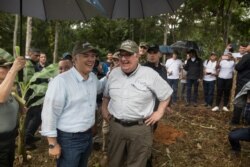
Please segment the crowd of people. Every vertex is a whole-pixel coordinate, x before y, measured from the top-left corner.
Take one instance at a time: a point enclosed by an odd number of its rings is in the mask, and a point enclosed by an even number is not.
[[[239,124],[243,115],[246,123],[250,124],[250,106],[249,84],[250,80],[250,44],[241,44],[239,48],[240,59],[235,57],[230,44],[219,58],[215,52],[211,52],[207,60],[203,60],[198,56],[197,51],[191,48],[187,50],[185,60],[180,60],[180,53],[175,50],[170,53],[166,53],[167,59],[165,63],[160,63],[163,54],[158,45],[141,42],[138,46],[134,41],[128,40],[122,42],[120,46],[114,54],[108,52],[106,61],[101,61],[98,50],[88,42],[82,43],[78,42],[74,47],[72,53],[67,52],[63,54],[58,63],[58,75],[50,79],[38,79],[33,83],[38,84],[47,83],[48,87],[45,97],[38,96],[29,100],[25,107],[28,107],[25,123],[25,141],[26,149],[31,150],[36,149],[35,142],[41,139],[35,135],[41,125],[41,135],[47,137],[49,150],[49,155],[57,159],[57,166],[63,167],[78,166],[86,167],[90,156],[93,142],[93,127],[95,126],[96,112],[101,112],[103,119],[102,127],[103,139],[103,145],[102,149],[108,160],[108,166],[114,167],[127,166],[133,167],[152,166],[152,155],[151,150],[153,142],[153,133],[157,127],[157,123],[163,116],[165,112],[172,112],[171,106],[175,106],[180,101],[185,102],[186,107],[202,105],[198,102],[198,88],[202,84],[204,96],[204,105],[209,110],[216,112],[220,111],[220,106],[224,112],[230,111],[229,104],[232,92],[233,78],[237,74],[235,95],[238,100],[234,107],[232,119],[229,123],[233,125]],[[28,82],[35,73],[41,71],[48,66],[46,54],[35,48],[31,48],[26,58],[18,57],[14,60],[12,56],[5,51],[0,49],[0,166],[13,166],[15,145],[15,139],[17,135],[17,119],[18,111],[23,109],[11,94],[17,72],[22,69],[24,74],[23,83]],[[233,151],[240,153],[240,140],[250,141],[250,132],[249,127],[230,131],[229,139]],[[38,105],[31,104],[44,98],[43,103]],[[29,97],[33,92],[29,90],[25,98]]]

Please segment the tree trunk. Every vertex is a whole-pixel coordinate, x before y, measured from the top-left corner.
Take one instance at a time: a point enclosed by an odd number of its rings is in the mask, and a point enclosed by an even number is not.
[[[19,16],[17,15],[15,15],[15,23],[13,35],[13,56],[16,57],[21,55],[16,55],[15,46],[17,46],[17,36],[18,28]]]
[[[56,63],[57,59],[58,51],[58,38],[59,36],[58,23],[56,23],[55,28],[55,37],[54,46],[53,59],[53,63]]]
[[[30,45],[32,38],[32,17],[27,17],[27,23],[26,38],[26,42],[25,51],[25,55],[28,55],[28,50],[29,52]]]
[[[18,134],[19,132],[18,141],[18,146],[17,151],[19,163],[22,164],[22,162],[27,162],[27,156],[25,146],[25,129],[24,124],[26,116],[26,114],[20,114],[19,119],[19,123]]]
[[[167,36],[169,29],[169,24],[168,26],[169,22],[169,16],[170,15],[166,14],[165,19],[165,24],[164,37],[163,44],[166,45],[167,45]],[[166,54],[163,54],[162,61],[163,64],[165,64],[166,60]]]

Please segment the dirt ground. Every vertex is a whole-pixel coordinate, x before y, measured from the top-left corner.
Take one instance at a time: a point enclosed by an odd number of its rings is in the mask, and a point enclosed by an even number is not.
[[[249,167],[250,161],[250,145],[246,142],[242,142],[242,147],[243,149],[240,157],[233,156],[230,151],[230,146],[228,142],[227,137],[229,130],[233,128],[228,123],[232,114],[231,112],[213,112],[201,105],[197,107],[185,107],[181,101],[178,105],[173,106],[174,113],[170,115],[165,115],[163,119],[160,122],[157,130],[155,134],[153,149],[153,161],[154,167]],[[31,158],[28,163],[24,164],[25,167],[51,167],[55,166],[55,160],[48,157],[46,140],[44,138],[37,143],[39,149],[30,152]],[[89,167],[101,167],[100,162],[103,157],[101,152],[97,145],[93,151],[89,163]]]

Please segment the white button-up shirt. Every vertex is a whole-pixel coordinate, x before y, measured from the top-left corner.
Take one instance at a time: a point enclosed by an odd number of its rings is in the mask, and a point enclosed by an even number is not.
[[[96,99],[97,93],[100,93],[104,87],[105,81],[101,82],[98,80],[94,73],[90,73],[88,79],[86,80],[82,77],[78,71],[73,67],[68,71],[59,75],[53,79],[49,85],[45,98],[43,106],[42,115],[42,129],[41,134],[45,136],[52,137],[57,137],[57,129],[61,130],[61,131],[73,133],[78,132],[83,132],[87,130],[93,126],[95,121],[95,115]]]
[[[143,119],[149,117],[152,113],[154,108],[155,102],[155,98],[159,98],[159,101],[163,101],[170,97],[173,91],[166,81],[162,79],[162,77],[156,72],[150,68],[139,65],[133,73],[128,76],[124,73],[122,71],[120,67],[118,67],[112,70],[108,79],[104,92],[104,97],[110,97],[110,101],[108,107],[109,112],[116,118],[120,119],[129,120],[134,120]]]

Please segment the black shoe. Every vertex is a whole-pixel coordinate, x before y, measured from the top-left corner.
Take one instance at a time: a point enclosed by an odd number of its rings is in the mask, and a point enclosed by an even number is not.
[[[32,142],[36,142],[42,139],[40,138],[42,137],[38,137],[34,136],[32,140],[34,141]]]
[[[29,144],[26,144],[25,146],[26,150],[31,150],[29,151],[37,149],[37,146],[33,143]]]
[[[194,103],[193,106],[196,107],[197,107],[197,103]]]
[[[190,106],[190,103],[186,103],[185,106],[188,106],[186,107]]]
[[[202,105],[205,107],[206,107],[210,106],[207,104]]]

